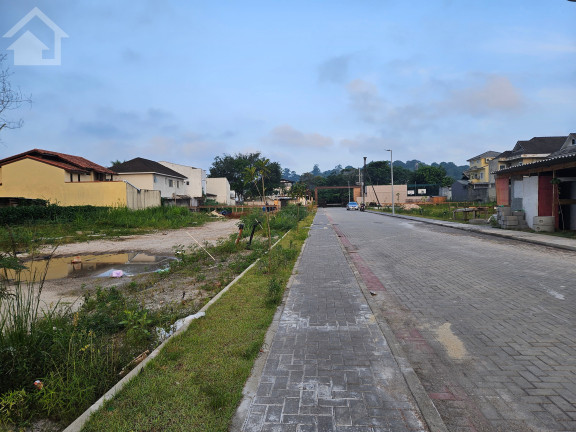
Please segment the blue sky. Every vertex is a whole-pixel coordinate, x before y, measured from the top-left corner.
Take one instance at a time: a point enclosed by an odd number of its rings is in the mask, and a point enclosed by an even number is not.
[[[299,173],[310,171],[316,162],[325,171],[339,164],[360,166],[363,160],[388,160],[392,148],[395,160],[450,161],[460,164],[487,150],[504,151],[533,136],[557,136],[576,131],[576,3],[565,0],[474,0],[224,1],[137,1],[0,0],[0,37],[36,6],[69,36],[61,40],[61,63],[54,66],[14,66],[13,50],[6,50],[18,38],[0,38],[0,54],[5,54],[13,85],[32,96],[33,103],[8,114],[13,118],[23,118],[24,127],[0,132],[0,159],[35,147],[81,156],[103,165],[136,157],[175,162],[208,169],[216,156],[257,151]],[[26,28],[48,46],[47,59],[54,54],[53,34],[35,17]]]

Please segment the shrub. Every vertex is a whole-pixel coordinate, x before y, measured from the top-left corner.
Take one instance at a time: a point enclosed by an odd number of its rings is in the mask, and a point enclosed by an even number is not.
[[[30,416],[29,403],[29,396],[25,390],[21,389],[22,390],[13,390],[0,395],[0,426],[8,424],[17,424],[27,420]]]
[[[280,282],[275,278],[271,278],[268,283],[267,292],[267,304],[276,307],[281,303],[284,289]]]

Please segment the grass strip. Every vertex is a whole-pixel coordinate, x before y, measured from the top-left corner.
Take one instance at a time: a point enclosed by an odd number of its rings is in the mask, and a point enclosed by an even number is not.
[[[288,281],[298,254],[292,254],[289,261],[284,260],[270,272],[266,274],[266,266],[255,266],[208,310],[205,317],[193,322],[186,332],[171,339],[157,357],[113,399],[109,401],[93,415],[82,430],[87,431],[196,431],[209,432],[226,431],[242,397],[242,390],[262,346],[266,332],[272,321],[276,308],[269,300],[270,287],[279,283],[284,288]],[[279,243],[282,248],[300,250],[307,236],[308,230],[302,228],[311,223],[314,214],[310,214],[301,224],[299,231],[290,233]]]

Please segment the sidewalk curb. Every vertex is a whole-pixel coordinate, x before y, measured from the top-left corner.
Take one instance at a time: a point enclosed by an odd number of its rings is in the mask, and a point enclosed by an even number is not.
[[[385,318],[376,306],[364,282],[360,273],[357,269],[348,252],[345,248],[338,233],[330,223],[332,229],[338,237],[338,241],[345,257],[361,289],[362,293],[368,304],[381,330],[393,356],[423,417],[424,421],[428,427],[430,432],[449,432],[443,421],[438,411],[409,362],[400,344],[392,331],[388,325]]]
[[[151,354],[133,369],[87,409],[69,425],[62,432],[80,432],[93,413],[99,410],[108,401],[112,399],[133,379],[141,372],[152,359],[159,355],[165,346],[176,337],[187,331],[194,318],[190,316],[181,327],[154,349]],[[259,262],[261,258],[259,258],[237,276],[194,315],[198,318],[202,317],[204,313],[230,289],[249,271]],[[273,249],[290,231],[289,229],[272,247]]]
[[[529,238],[525,235],[537,236],[541,235],[520,231],[506,230],[494,228],[482,228],[479,226],[437,220],[417,217],[404,215],[393,214],[367,210],[368,213],[384,216],[409,220],[456,229],[464,231],[488,235],[506,239],[513,240],[570,251],[576,252],[576,240],[573,245],[568,245],[560,244],[543,239],[533,238]]]

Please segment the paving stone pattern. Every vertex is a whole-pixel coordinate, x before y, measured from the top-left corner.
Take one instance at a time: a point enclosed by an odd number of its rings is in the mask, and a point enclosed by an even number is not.
[[[450,431],[464,432],[485,431],[576,431],[576,253],[380,215],[331,209],[327,213],[345,236],[361,263],[374,274],[385,289],[374,297]]]
[[[371,311],[340,246],[337,236],[323,213],[319,211],[312,227],[281,317],[257,391],[242,429],[246,432],[400,432],[427,431],[398,366]]]

